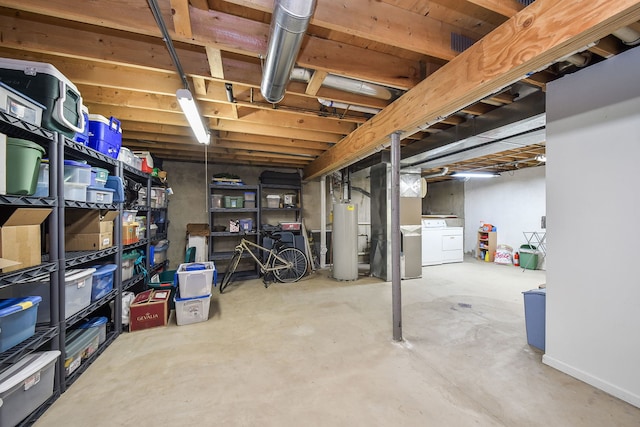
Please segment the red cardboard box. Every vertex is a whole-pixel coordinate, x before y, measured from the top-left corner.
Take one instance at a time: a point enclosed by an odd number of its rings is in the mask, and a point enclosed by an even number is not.
[[[169,299],[170,291],[166,290],[155,290],[151,289],[138,294],[130,305],[130,332],[161,326],[166,326],[169,315]]]

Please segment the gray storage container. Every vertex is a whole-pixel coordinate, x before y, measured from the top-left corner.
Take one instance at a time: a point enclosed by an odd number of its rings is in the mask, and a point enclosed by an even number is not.
[[[13,427],[48,400],[53,394],[55,370],[55,364],[61,352],[56,350],[29,354],[13,365],[7,370],[0,374],[0,426],[7,427]]]

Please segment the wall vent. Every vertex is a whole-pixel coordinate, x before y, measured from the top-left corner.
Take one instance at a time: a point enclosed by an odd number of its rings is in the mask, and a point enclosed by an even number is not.
[[[472,46],[476,42],[470,38],[460,34],[455,33],[451,33],[451,49],[457,52],[462,52]]]
[[[518,0],[518,2],[525,6],[528,6],[534,2],[536,0]]]

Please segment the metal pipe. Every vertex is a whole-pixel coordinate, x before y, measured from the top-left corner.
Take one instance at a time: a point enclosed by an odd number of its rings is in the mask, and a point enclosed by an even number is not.
[[[374,115],[379,113],[382,110],[375,108],[337,102],[320,98],[318,98],[318,102],[322,105],[327,107],[331,107],[335,108],[348,110],[361,112]]]
[[[233,85],[230,83],[225,83],[225,87],[227,98],[229,102],[234,103],[236,102],[236,100],[233,93]]]
[[[623,43],[630,46],[634,46],[640,43],[640,33],[634,29],[629,27],[623,27],[611,33],[616,37],[623,41]]]
[[[153,15],[160,30],[164,41],[166,45],[171,58],[174,63],[182,81],[185,89],[190,89],[188,83],[184,70],[182,67],[176,51],[169,33],[156,0],[148,0],[148,3]]]
[[[355,79],[332,74],[328,74],[322,82],[323,87],[331,88],[385,100],[390,100],[399,95],[400,90],[393,90],[383,86]],[[312,76],[312,72],[304,68],[293,68],[291,75],[291,79],[308,83]]]
[[[326,268],[326,262],[327,244],[326,240],[327,222],[327,215],[326,208],[327,210],[326,195],[326,175],[321,177],[320,186],[321,215],[320,243],[320,268],[322,269]]]
[[[287,85],[304,37],[307,27],[315,6],[315,0],[276,0],[271,22],[270,34],[261,83],[261,93],[266,100],[271,103],[278,103],[283,99]]]
[[[392,307],[393,341],[402,341],[402,324],[401,301],[401,276],[400,243],[401,239],[400,228],[400,132],[394,132],[391,136],[391,234],[392,258],[391,262],[392,268]]]

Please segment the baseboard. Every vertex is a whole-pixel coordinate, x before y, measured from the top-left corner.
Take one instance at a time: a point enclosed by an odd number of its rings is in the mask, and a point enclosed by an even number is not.
[[[545,354],[542,359],[543,363],[597,388],[606,392],[632,405],[640,408],[640,395],[631,392],[601,379],[556,359]]]

